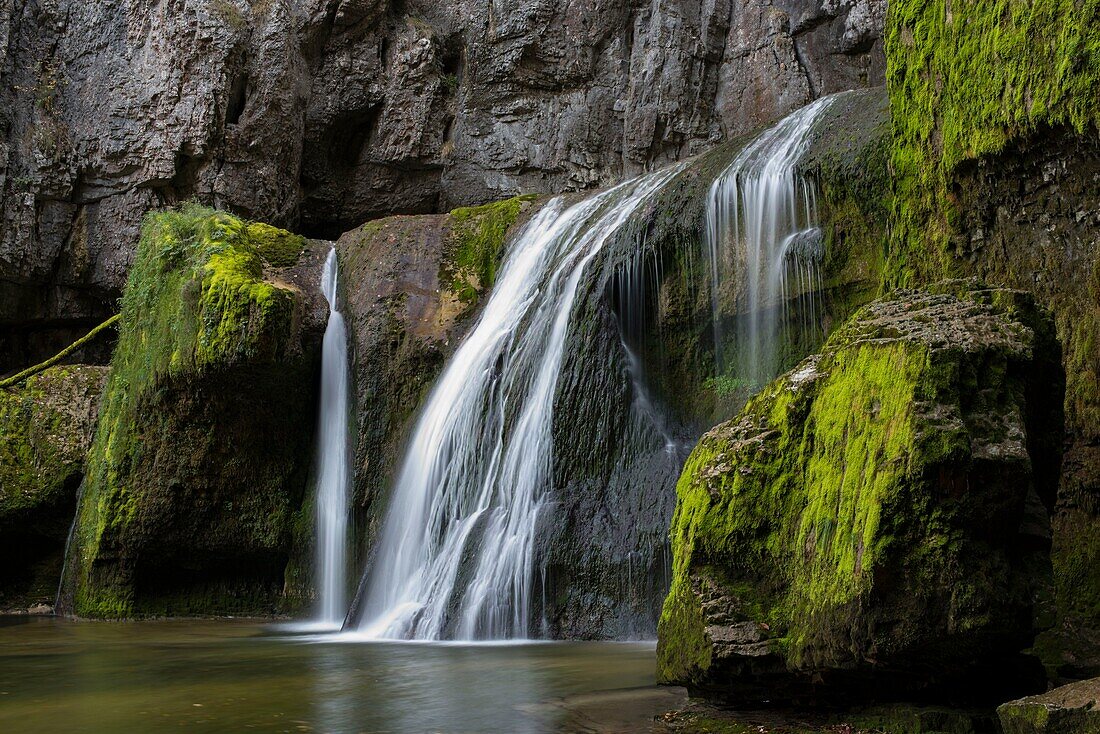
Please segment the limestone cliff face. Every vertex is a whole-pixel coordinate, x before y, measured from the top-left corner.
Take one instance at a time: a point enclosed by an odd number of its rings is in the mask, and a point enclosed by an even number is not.
[[[661,162],[686,156],[762,124],[825,93],[882,81],[883,0],[450,0],[269,0],[248,3],[241,0],[5,0],[0,7],[0,316],[1,372],[64,344],[89,322],[108,314],[124,283],[145,210],[189,198],[305,232],[333,236],[383,214],[436,212],[516,194],[590,188]]]

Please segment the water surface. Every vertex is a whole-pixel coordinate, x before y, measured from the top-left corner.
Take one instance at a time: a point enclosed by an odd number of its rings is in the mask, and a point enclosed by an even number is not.
[[[591,643],[453,644],[350,642],[333,637],[295,634],[284,628],[251,621],[172,621],[113,623],[76,622],[47,618],[0,619],[0,732],[137,732],[193,730],[212,732],[524,732],[647,730],[654,714],[674,706],[668,690],[654,690],[654,645],[643,643]],[[610,724],[592,723],[612,710]],[[625,712],[634,723],[622,721]]]

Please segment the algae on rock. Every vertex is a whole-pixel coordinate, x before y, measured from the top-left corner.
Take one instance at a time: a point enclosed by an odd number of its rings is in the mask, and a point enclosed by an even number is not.
[[[677,488],[678,502],[672,528],[673,580],[659,628],[658,678],[734,702],[806,700],[831,689],[855,696],[947,689],[978,666],[1010,687],[1031,682],[1017,654],[1031,643],[1040,610],[1035,598],[1049,593],[1049,518],[1056,484],[1061,424],[1061,375],[1057,352],[1049,349],[1052,325],[1025,294],[958,282],[942,284],[936,294],[902,290],[867,306],[829,339],[823,350],[768,386],[736,419],[707,433],[689,458]]]
[[[282,588],[293,514],[302,500],[308,470],[314,382],[322,317],[311,272],[265,268],[265,261],[284,266],[298,259],[305,241],[264,225],[249,224],[228,214],[192,206],[148,215],[123,301],[119,341],[111,365],[70,555],[65,598],[77,616],[118,618],[139,615],[175,615],[273,611]],[[311,261],[301,269],[317,269]]]

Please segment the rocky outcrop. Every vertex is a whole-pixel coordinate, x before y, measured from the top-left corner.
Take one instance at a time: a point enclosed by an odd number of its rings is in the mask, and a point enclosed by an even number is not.
[[[283,590],[285,568],[308,477],[315,412],[314,386],[327,307],[317,288],[320,264],[328,247],[268,226],[193,206],[148,216],[123,301],[120,334],[104,393],[67,564],[64,610],[86,618],[272,612]]]
[[[37,361],[108,315],[124,284],[145,210],[191,199],[314,235],[332,236],[389,213],[430,213],[530,192],[553,192],[602,186],[655,164],[689,156],[759,126],[827,92],[883,82],[883,0],[649,0],[645,2],[451,0],[334,0],[97,2],[12,0],[0,12],[0,223],[0,347],[0,372]]]
[[[1038,646],[1056,680],[1100,675],[1100,549],[1095,540],[1100,530],[1100,340],[1100,196],[1100,78],[1096,45],[1088,43],[1100,18],[1097,7],[1070,4],[1040,7],[1017,1],[1000,8],[978,5],[942,10],[920,2],[893,2],[888,28],[889,82],[895,135],[891,160],[896,176],[888,272],[891,282],[913,284],[959,274],[1029,291],[1055,315],[1066,375],[1066,448],[1055,525],[1053,556],[1059,601],[1059,618],[1055,629]]]
[[[949,281],[933,292],[900,291],[867,307],[830,338],[823,350],[771,384],[734,420],[708,432],[691,455],[680,480],[673,529],[673,582],[660,621],[658,651],[659,679],[732,702],[846,700],[878,696],[992,697],[1042,684],[1042,673],[1019,656],[1038,630],[1050,584],[1048,507],[1053,506],[1060,454],[1062,379],[1052,325],[1026,294]]]
[[[1100,679],[1092,679],[1060,687],[1046,693],[1010,702],[998,707],[998,714],[1004,734],[1092,734],[1100,730]]]
[[[99,398],[106,376],[106,368],[82,365],[52,367],[13,387],[0,390],[0,550],[5,560],[0,570],[0,610],[53,605],[61,568],[62,552],[76,502],[77,489],[83,479],[85,459],[94,434]]]

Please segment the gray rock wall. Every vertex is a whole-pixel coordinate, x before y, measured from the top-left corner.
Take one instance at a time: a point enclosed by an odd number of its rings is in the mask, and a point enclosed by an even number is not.
[[[885,1],[875,0],[389,0],[0,0],[0,340],[6,343],[0,373],[69,342],[76,319],[94,320],[114,310],[137,239],[144,211],[191,198],[312,234],[334,236],[381,214],[436,212],[524,192],[555,192],[599,186],[660,163],[684,157],[760,125],[824,93],[883,81],[881,31]]]

